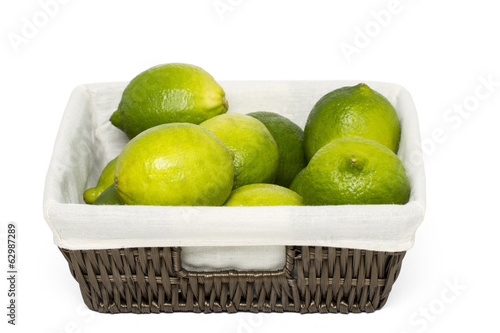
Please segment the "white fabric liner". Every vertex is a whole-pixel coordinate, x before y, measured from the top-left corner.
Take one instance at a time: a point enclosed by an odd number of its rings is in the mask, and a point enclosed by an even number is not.
[[[284,245],[299,245],[343,247],[382,251],[405,251],[413,247],[416,230],[423,220],[425,209],[425,180],[421,145],[417,114],[411,95],[400,85],[378,82],[365,82],[373,89],[385,96],[395,108],[401,123],[402,133],[398,155],[403,162],[411,185],[410,203],[401,205],[285,206],[263,207],[183,207],[161,206],[96,206],[84,204],[82,194],[84,190],[95,185],[104,166],[119,153],[129,139],[109,122],[109,118],[117,107],[126,82],[89,84],[76,87],[71,95],[60,125],[46,179],[44,198],[44,217],[53,232],[55,245],[72,250],[141,247],[181,246],[184,250],[182,257],[185,265],[199,270],[223,268],[248,269],[283,268],[285,257]],[[303,128],[312,107],[323,95],[339,87],[354,85],[361,81],[220,81],[229,102],[229,112],[245,114],[256,111],[271,111],[286,116]],[[204,256],[219,259],[204,263],[199,259]]]

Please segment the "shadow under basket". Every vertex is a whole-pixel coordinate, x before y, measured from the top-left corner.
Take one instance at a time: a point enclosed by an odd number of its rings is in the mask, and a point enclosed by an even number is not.
[[[399,274],[405,252],[383,252],[343,248],[304,246],[286,246],[286,263],[283,269],[275,271],[240,271],[232,270],[213,272],[191,272],[182,268],[180,247],[164,247],[91,250],[74,250],[60,249],[69,264],[72,275],[78,281],[85,304],[92,310],[104,313],[220,312],[284,312],[311,313],[349,313],[372,312],[383,307]]]

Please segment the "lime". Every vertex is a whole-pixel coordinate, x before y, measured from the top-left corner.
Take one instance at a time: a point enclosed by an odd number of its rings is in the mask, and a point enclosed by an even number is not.
[[[178,63],[170,63],[153,67],[139,74],[128,84],[123,93],[118,108],[110,118],[112,124],[122,130],[131,138],[143,131],[154,126],[167,123],[184,122],[198,124],[212,117],[227,112],[228,104],[223,90],[210,74],[201,68],[193,65]]]
[[[325,95],[315,104],[308,117],[304,131],[304,150],[309,161],[319,149],[328,143],[344,137],[357,137],[369,139],[379,142],[396,153],[398,148],[400,136],[400,123],[394,108],[387,99],[364,83],[361,83],[355,86],[339,88]]]
[[[344,138],[332,142],[326,145],[317,152],[306,167],[302,180],[301,191],[306,205],[333,205],[356,204],[404,204],[408,202],[410,193],[410,186],[403,165],[397,156],[388,148],[372,140],[357,138]]]
[[[249,184],[233,190],[231,194],[223,206],[273,206],[288,205],[301,206],[303,201],[302,197],[293,191],[281,186],[273,184]]]
[[[303,176],[305,172],[305,168],[299,172],[293,180],[289,187],[289,189],[299,194],[300,195],[302,195],[302,187],[304,176]]]
[[[289,119],[276,113],[260,111],[247,114],[262,122],[267,128],[277,143],[279,154],[279,164],[276,178],[274,183],[283,186],[288,187],[298,172],[304,168],[307,163],[303,148],[303,132],[301,128]]]
[[[94,202],[94,205],[121,205],[123,204],[115,189],[114,184],[113,184],[104,190]]]
[[[85,202],[89,204],[93,204],[94,202],[106,188],[113,184],[114,180],[114,173],[117,157],[116,157],[107,164],[104,168],[97,183],[96,187],[90,188],[85,191],[83,195]]]
[[[233,189],[245,185],[255,183],[272,183],[275,179],[279,162],[279,154],[276,142],[271,134],[264,124],[258,120],[247,115],[232,113],[217,116],[204,122],[200,125],[212,131],[226,146],[233,151],[234,155],[235,176]]]
[[[122,202],[126,204],[143,205],[212,206],[222,205],[230,194],[233,185],[234,171],[232,153],[212,132],[198,125],[183,123],[175,123],[156,126],[143,132],[130,141],[119,155],[115,170],[115,187]]]

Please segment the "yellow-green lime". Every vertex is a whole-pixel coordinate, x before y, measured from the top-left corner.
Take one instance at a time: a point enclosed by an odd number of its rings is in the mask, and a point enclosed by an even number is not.
[[[410,194],[410,185],[403,165],[399,158],[388,148],[375,141],[361,138],[345,138],[331,142],[320,149],[311,160],[305,170],[302,181],[301,190],[305,205],[334,205],[357,204],[404,204],[408,202]]]
[[[233,190],[231,194],[223,206],[276,206],[287,205],[300,206],[303,202],[302,197],[293,191],[281,186],[273,184],[249,184]]]
[[[98,180],[96,187],[90,188],[84,191],[83,197],[85,202],[89,204],[93,204],[94,202],[106,188],[113,184],[114,180],[114,173],[117,157],[107,163],[107,164],[104,168]]]
[[[170,63],[149,68],[132,79],[123,92],[118,108],[113,114],[110,119],[113,125],[124,131],[131,139],[144,130],[158,125],[167,123],[184,122],[198,124],[212,117],[227,112],[228,106],[223,89],[208,72],[197,66],[180,63]]]
[[[112,184],[100,194],[98,198],[94,201],[93,205],[123,205],[123,204],[115,189],[114,184]]]
[[[145,205],[208,206],[220,206],[226,201],[232,189],[234,177],[233,157],[231,152],[212,132],[198,125],[186,123],[174,123],[156,126],[143,132],[130,141],[119,155],[115,170],[115,187],[120,198],[124,204]]]
[[[302,195],[302,189],[304,176],[303,176],[305,172],[305,168],[304,168],[296,175],[289,187],[291,190],[299,194],[300,195]]]
[[[387,99],[364,83],[360,83],[356,86],[339,88],[325,95],[315,104],[308,117],[304,130],[304,150],[309,161],[319,149],[328,143],[341,138],[350,137],[359,137],[373,140],[378,142],[397,153],[400,137],[400,124],[395,109]]]
[[[263,123],[271,133],[277,144],[279,153],[279,164],[276,178],[274,183],[281,186],[288,187],[298,172],[304,168],[307,163],[303,148],[303,132],[301,128],[289,119],[283,116],[273,112],[260,111],[247,114],[257,119]]]
[[[277,145],[272,135],[263,123],[256,119],[247,115],[232,113],[215,116],[199,125],[211,130],[234,154],[234,164],[235,170],[234,189],[244,185],[255,183],[272,183],[275,179],[278,168],[279,160],[279,154]]]

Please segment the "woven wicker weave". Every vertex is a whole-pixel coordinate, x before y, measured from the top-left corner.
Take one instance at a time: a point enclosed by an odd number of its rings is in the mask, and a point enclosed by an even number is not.
[[[250,271],[190,272],[183,269],[181,263],[180,248],[138,248],[95,250],[61,250],[69,264],[72,275],[78,281],[85,304],[92,310],[107,313],[152,313],[185,311],[200,312],[235,312],[239,311],[262,312],[288,312],[309,313],[319,312],[326,313],[373,312],[383,306],[399,273],[405,252],[381,252],[324,247],[302,247],[288,246],[286,250],[286,264],[282,270],[269,272]]]

